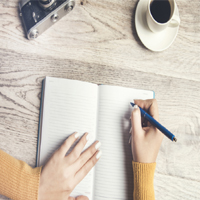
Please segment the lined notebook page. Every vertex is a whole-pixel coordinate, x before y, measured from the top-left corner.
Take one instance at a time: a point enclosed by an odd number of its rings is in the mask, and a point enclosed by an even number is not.
[[[86,148],[90,145],[95,138],[96,124],[97,100],[98,96],[98,85],[79,81],[68,80],[64,79],[60,79],[47,77],[46,80],[45,87],[44,100],[42,129],[41,134],[41,143],[39,165],[44,165],[47,160],[49,159],[52,154],[63,142],[69,135],[76,131],[82,134],[89,131],[91,137],[89,142],[87,144]],[[92,199],[93,183],[93,171],[91,171],[79,185],[75,189],[70,196],[84,195],[88,196],[90,200]]]
[[[131,145],[128,143],[130,135],[129,132],[131,125],[130,121],[130,117],[132,109],[129,103],[136,99],[148,99],[153,98],[154,94],[153,91],[134,90],[134,89],[118,87],[114,86],[108,86],[101,85],[99,88],[98,123],[97,128],[97,138],[102,144],[101,149],[103,154],[97,165],[95,169],[95,175],[94,198],[92,199],[99,200],[129,200],[133,198],[133,183],[132,162]]]

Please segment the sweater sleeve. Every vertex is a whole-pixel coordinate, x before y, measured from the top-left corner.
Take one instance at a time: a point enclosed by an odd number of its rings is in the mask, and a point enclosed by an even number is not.
[[[24,162],[16,159],[12,157],[6,153],[0,150],[0,194],[1,194],[10,198],[14,200],[37,200],[38,198],[39,178],[40,180],[41,167],[36,168],[32,168]]]
[[[133,168],[134,187],[133,196],[133,200],[155,200],[154,189],[153,181],[154,177],[155,167],[156,167],[156,163],[144,163],[132,162]]]

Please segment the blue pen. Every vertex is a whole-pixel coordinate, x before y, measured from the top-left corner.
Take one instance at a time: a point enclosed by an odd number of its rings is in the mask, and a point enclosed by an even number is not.
[[[176,142],[177,140],[173,134],[158,122],[152,117],[141,108],[138,106],[140,108],[141,114],[144,118],[148,121],[158,129],[164,134],[171,140]],[[132,107],[135,105],[135,104],[131,102],[130,103]]]

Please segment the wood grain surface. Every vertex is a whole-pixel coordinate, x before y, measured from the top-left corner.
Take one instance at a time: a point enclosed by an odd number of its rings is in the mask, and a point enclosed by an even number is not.
[[[172,143],[165,137],[158,156],[154,183],[156,196],[156,200],[200,200],[200,194],[200,0],[177,0],[181,21],[179,32],[175,41],[170,48],[162,52],[157,53],[147,50],[140,41],[136,33],[134,19],[135,10],[138,2],[137,0],[93,0],[81,1],[77,1],[75,9],[34,41],[27,41],[19,15],[18,6],[19,0],[0,0],[0,148],[11,155],[26,162],[33,167],[35,166],[41,85],[42,79],[46,76],[58,77],[81,80],[96,83],[116,85],[141,89],[154,90],[159,104],[160,118],[162,124],[175,133],[178,143]],[[0,196],[0,200],[8,198]]]

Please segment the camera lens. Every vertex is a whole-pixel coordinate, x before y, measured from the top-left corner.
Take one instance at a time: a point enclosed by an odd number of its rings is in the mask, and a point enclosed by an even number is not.
[[[52,10],[56,5],[56,0],[39,0],[39,3],[42,8],[46,10]]]

